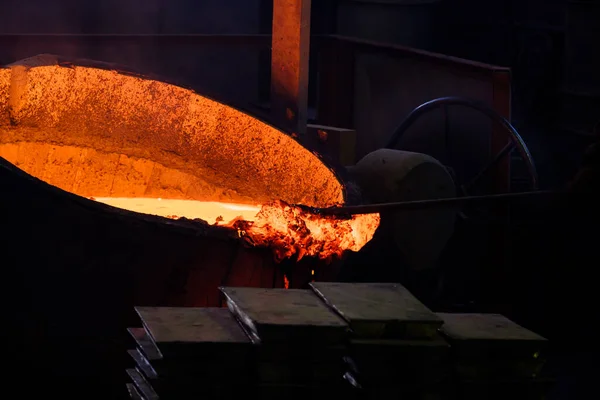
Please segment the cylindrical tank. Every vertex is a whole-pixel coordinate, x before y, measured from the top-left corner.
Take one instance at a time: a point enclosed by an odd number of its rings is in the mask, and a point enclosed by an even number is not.
[[[338,4],[337,22],[338,28],[338,34],[376,41],[398,44],[423,49],[430,49],[433,43],[434,33],[434,19],[435,7],[441,0],[340,0]]]

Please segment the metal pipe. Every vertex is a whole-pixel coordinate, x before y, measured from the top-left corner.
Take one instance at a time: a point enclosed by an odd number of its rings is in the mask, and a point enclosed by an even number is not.
[[[514,193],[490,195],[452,198],[436,199],[376,204],[323,208],[315,208],[300,206],[305,210],[322,215],[340,215],[338,216],[378,213],[392,211],[396,212],[406,210],[419,210],[431,208],[446,207],[483,206],[496,205],[500,203],[512,202],[520,200],[537,200],[547,198],[555,198],[561,195],[563,192],[553,191],[534,191],[532,192]]]

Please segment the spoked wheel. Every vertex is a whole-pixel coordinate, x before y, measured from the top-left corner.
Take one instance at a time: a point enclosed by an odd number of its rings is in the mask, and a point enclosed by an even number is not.
[[[508,143],[496,154],[492,156],[490,161],[478,172],[464,182],[458,182],[455,175],[454,177],[459,195],[466,196],[481,194],[476,191],[506,157],[510,157],[511,153],[516,150],[525,164],[528,176],[529,190],[538,190],[538,176],[535,164],[528,148],[520,135],[508,120],[484,103],[465,98],[455,97],[445,97],[432,100],[421,105],[413,110],[403,122],[397,127],[385,148],[393,149],[397,148],[400,140],[408,129],[421,117],[436,109],[445,109],[450,106],[463,106],[477,111],[485,115],[502,126],[507,134]],[[462,218],[468,218],[465,214],[461,213]],[[447,122],[444,127],[447,129]]]

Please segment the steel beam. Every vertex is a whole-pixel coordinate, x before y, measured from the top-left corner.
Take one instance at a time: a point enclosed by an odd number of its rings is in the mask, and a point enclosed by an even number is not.
[[[132,43],[143,45],[165,44],[170,45],[196,45],[222,47],[220,46],[267,48],[271,41],[271,36],[264,34],[109,34],[24,34],[8,34],[0,33],[0,43],[3,47],[24,45],[25,46],[37,45],[44,46],[69,43],[76,43],[98,45],[116,45],[126,43]]]
[[[308,96],[310,29],[311,0],[273,0],[272,56],[271,61],[271,110],[275,122],[288,131],[300,135],[304,135],[306,131],[308,104]]]

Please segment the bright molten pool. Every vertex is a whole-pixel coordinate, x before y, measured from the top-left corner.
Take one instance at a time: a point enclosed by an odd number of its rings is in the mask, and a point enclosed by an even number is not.
[[[226,225],[232,222],[236,219],[243,219],[249,221],[253,221],[261,208],[260,204],[255,206],[243,204],[188,200],[172,199],[150,198],[127,198],[105,197],[92,198],[92,199],[105,204],[115,207],[145,214],[155,215],[175,219],[182,218],[194,219],[199,218],[211,224]]]

